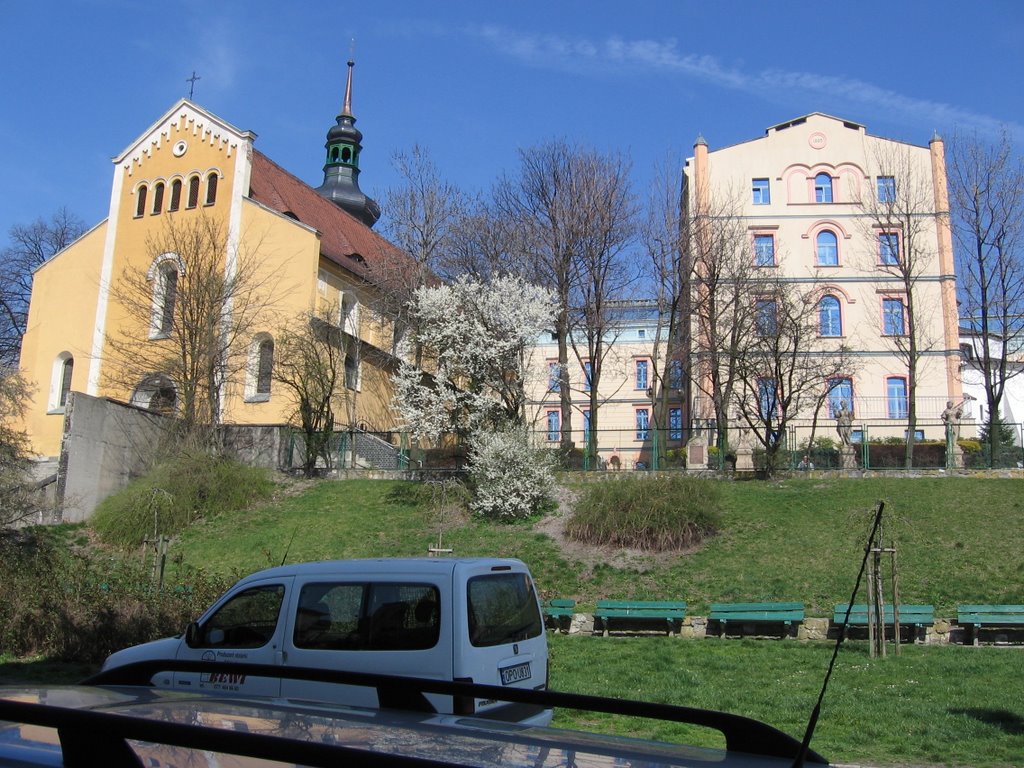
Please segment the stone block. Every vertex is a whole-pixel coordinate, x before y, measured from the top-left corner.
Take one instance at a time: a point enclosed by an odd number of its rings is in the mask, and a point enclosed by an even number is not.
[[[797,637],[800,640],[824,640],[828,638],[828,633],[831,621],[827,618],[805,618],[798,628]]]

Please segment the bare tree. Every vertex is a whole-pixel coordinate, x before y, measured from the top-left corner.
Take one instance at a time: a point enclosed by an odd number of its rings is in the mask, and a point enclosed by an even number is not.
[[[572,399],[569,374],[569,355],[574,328],[592,326],[586,333],[592,337],[579,352],[591,359],[591,392],[598,390],[603,344],[597,337],[594,325],[611,323],[607,306],[586,308],[588,303],[614,298],[620,254],[631,234],[633,205],[627,182],[628,161],[618,155],[605,155],[557,139],[520,151],[520,165],[516,177],[503,177],[494,190],[495,209],[518,233],[517,247],[521,248],[520,273],[533,282],[549,287],[555,294],[558,307],[552,329],[558,349],[556,379],[560,405],[561,447],[564,452],[572,447]],[[596,411],[592,411],[591,435],[597,435]]]
[[[40,218],[28,225],[14,225],[9,231],[10,244],[0,252],[0,364],[17,365],[20,352],[21,338],[24,333],[32,286],[32,274],[37,267],[80,237],[85,231],[85,224],[65,208],[60,208],[47,220]]]
[[[0,528],[24,521],[36,515],[39,510],[38,496],[33,491],[29,466],[30,447],[27,435],[15,425],[24,415],[27,400],[30,395],[30,387],[23,377],[13,368],[0,364]]]
[[[935,311],[920,295],[923,279],[934,264],[937,256],[935,231],[937,217],[930,168],[914,161],[917,148],[893,143],[878,148],[873,159],[880,177],[891,179],[891,183],[879,183],[879,194],[864,194],[859,201],[863,214],[865,240],[873,246],[867,250],[867,269],[892,277],[898,287],[883,314],[882,337],[891,344],[907,369],[907,437],[905,463],[907,468],[912,467],[917,421],[916,391],[922,359],[937,341],[928,334],[930,314]]]
[[[949,174],[953,227],[960,249],[959,268],[963,316],[980,340],[973,350],[979,359],[986,397],[986,426],[990,459],[998,454],[1000,407],[1008,379],[1021,372],[1020,366],[1011,365],[1014,353],[1024,341],[1024,255],[1021,250],[1022,223],[1024,219],[1024,164],[1019,156],[1014,156],[1011,138],[1005,131],[998,141],[989,144],[975,135],[959,135],[954,138]]]
[[[741,343],[736,362],[735,388],[733,396],[739,416],[753,430],[765,452],[765,467],[769,476],[778,468],[779,451],[786,445],[787,426],[793,418],[813,412],[814,420],[827,397],[829,384],[839,378],[852,375],[854,362],[850,348],[842,342],[825,347],[819,339],[818,302],[822,295],[819,288],[803,289],[798,283],[774,279],[751,284],[749,299],[755,311],[745,316],[741,324]]]
[[[380,314],[394,321],[403,329],[409,327],[411,320],[407,310],[414,293],[421,287],[449,273],[462,221],[468,206],[466,195],[457,187],[444,179],[426,148],[416,144],[408,152],[398,151],[393,154],[392,163],[402,181],[401,185],[387,191],[382,208],[388,213],[382,223],[382,232],[392,242],[411,257],[411,262],[384,258],[374,263],[371,281],[381,288],[377,293]],[[418,362],[423,351],[416,350]]]
[[[181,220],[167,216],[162,229],[147,240],[146,249],[151,260],[149,265],[130,268],[111,286],[111,295],[125,313],[125,322],[107,338],[112,357],[105,369],[107,384],[124,390],[147,393],[148,407],[175,412],[185,433],[201,440],[213,440],[213,427],[221,423],[223,398],[231,391],[238,391],[247,363],[249,345],[256,332],[271,325],[269,317],[280,281],[279,270],[269,268],[260,252],[260,242],[249,242],[235,248],[229,241],[224,226],[212,217],[204,215]]]
[[[303,472],[306,477],[315,476],[320,460],[328,470],[332,465],[331,441],[335,424],[335,409],[345,397],[345,363],[352,341],[337,324],[338,307],[328,307],[319,311],[300,316],[278,333],[274,343],[273,380],[285,388],[286,396],[295,407],[288,421],[304,435],[305,446]]]
[[[603,155],[587,150],[576,157],[575,186],[576,205],[580,228],[579,251],[573,263],[575,289],[571,297],[569,340],[580,367],[585,373],[590,415],[588,450],[590,456],[597,456],[599,413],[602,403],[599,393],[605,359],[614,346],[621,322],[622,296],[633,277],[623,257],[625,249],[632,243],[636,228],[636,209],[629,181],[630,163],[620,155]]]
[[[653,287],[657,322],[652,352],[653,384],[656,394],[653,416],[656,425],[666,425],[670,392],[675,391],[680,402],[690,403],[689,377],[684,370],[691,344],[691,305],[692,272],[688,263],[685,240],[688,218],[684,203],[684,179],[681,160],[670,158],[656,168],[654,181],[649,189],[644,219],[640,229],[640,237],[646,257],[645,270]]]
[[[759,281],[746,227],[739,215],[739,197],[727,191],[717,198],[687,189],[686,217],[684,235],[686,271],[692,274],[692,314],[695,326],[691,367],[695,370],[693,381],[699,393],[709,400],[713,410],[719,447],[724,451],[729,443],[730,408],[732,404],[746,333],[752,321],[751,286]]]

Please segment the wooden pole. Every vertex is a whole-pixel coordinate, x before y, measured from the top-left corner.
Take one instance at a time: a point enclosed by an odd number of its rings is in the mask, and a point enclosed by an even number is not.
[[[875,564],[873,556],[868,558],[868,597],[867,606],[868,622],[867,622],[870,653],[870,657],[874,658],[877,652],[876,641],[876,635],[877,629],[876,625],[875,604],[875,583],[874,572]]]
[[[891,566],[894,624],[894,630],[896,641],[895,651],[897,656],[901,654],[901,647],[900,643],[901,633],[899,613],[899,605],[900,607],[897,555],[897,551],[893,540],[891,547]]]

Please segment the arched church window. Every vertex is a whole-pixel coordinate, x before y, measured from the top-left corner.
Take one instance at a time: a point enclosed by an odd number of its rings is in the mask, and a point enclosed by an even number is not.
[[[245,398],[247,402],[263,402],[269,400],[271,392],[274,361],[274,341],[268,333],[259,333],[253,339],[249,348],[245,389]]]
[[[166,415],[172,415],[176,409],[177,399],[176,389],[170,378],[163,374],[149,375],[141,381],[132,394],[130,404]]]
[[[148,191],[147,186],[143,184],[138,187],[137,194],[137,206],[135,216],[140,217],[144,215],[146,208],[147,195]]]
[[[196,207],[198,204],[200,180],[198,176],[192,176],[189,180],[187,208],[191,209]]]
[[[207,178],[206,197],[205,205],[212,205],[216,202],[218,179],[218,174],[215,172],[209,174]]]
[[[156,331],[160,335],[168,335],[173,327],[179,275],[177,268],[173,262],[168,262],[160,266],[156,289],[157,293],[156,301],[157,313]]]
[[[160,213],[163,205],[164,189],[164,185],[162,182],[158,182],[154,187],[152,214],[156,215]]]
[[[260,342],[258,349],[258,361],[256,389],[257,394],[270,394],[272,377],[274,344],[272,339],[267,338]]]
[[[171,184],[170,199],[168,209],[170,211],[177,211],[180,207],[182,188],[182,183],[180,179],[175,179]]]
[[[51,411],[60,411],[66,406],[68,395],[71,389],[74,364],[74,357],[68,352],[61,352],[54,361],[48,408]]]

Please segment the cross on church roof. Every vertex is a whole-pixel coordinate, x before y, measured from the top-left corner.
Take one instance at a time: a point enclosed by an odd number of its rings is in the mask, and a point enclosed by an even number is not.
[[[194,69],[191,77],[185,80],[190,83],[189,99],[192,100],[194,92],[194,85],[197,80],[202,78],[196,74]]]

